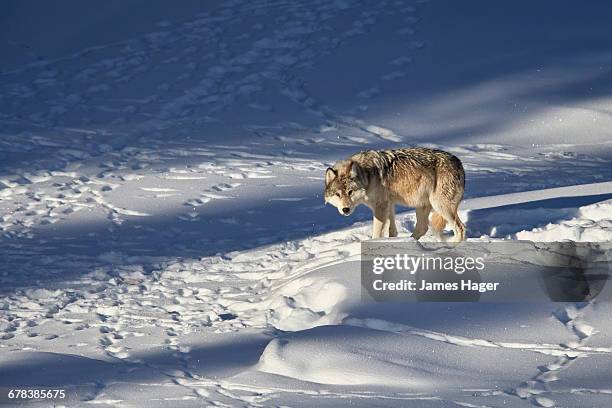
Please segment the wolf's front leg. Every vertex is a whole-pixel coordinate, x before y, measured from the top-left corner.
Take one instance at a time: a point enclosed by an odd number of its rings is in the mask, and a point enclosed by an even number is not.
[[[391,205],[389,211],[389,224],[390,222],[389,229],[389,237],[397,237],[398,233],[395,218],[395,205]]]
[[[372,238],[375,239],[387,236],[389,235],[389,231],[390,223],[389,217],[390,205],[386,204],[374,206],[373,213],[373,227]]]

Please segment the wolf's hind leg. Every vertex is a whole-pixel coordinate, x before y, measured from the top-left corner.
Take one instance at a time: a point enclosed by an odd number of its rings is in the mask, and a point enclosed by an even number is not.
[[[373,220],[373,227],[372,238],[374,239],[383,237],[388,236],[390,227],[390,223],[389,216],[390,206],[387,204],[382,204],[374,207],[373,212],[374,213]]]
[[[415,228],[412,235],[416,240],[420,239],[428,230],[429,225],[428,224],[428,220],[429,214],[431,210],[431,205],[424,205],[426,206],[416,207],[416,217],[417,219]]]
[[[454,217],[455,215],[455,227],[453,228],[454,234],[454,241],[456,242],[460,242],[464,240],[465,240],[465,226],[463,222],[462,222],[457,213],[455,209]]]
[[[389,237],[396,237],[399,235],[398,234],[395,217],[395,205],[391,205],[389,211]]]
[[[439,240],[442,240],[443,236],[443,232],[447,222],[446,221],[441,215],[434,211],[432,214],[431,219],[431,226]]]
[[[458,205],[453,205],[450,203],[442,203],[432,200],[432,205],[435,211],[450,225],[454,233],[453,242],[462,242],[465,238],[465,226],[458,216],[457,209]]]

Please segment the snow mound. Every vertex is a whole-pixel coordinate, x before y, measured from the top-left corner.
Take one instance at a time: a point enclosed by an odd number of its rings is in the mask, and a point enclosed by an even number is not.
[[[606,201],[578,208],[577,215],[569,220],[562,221],[559,223],[550,223],[542,227],[535,228],[529,231],[521,231],[516,234],[517,239],[543,242],[566,241],[599,242],[607,242],[612,240],[612,200]]]
[[[347,297],[347,287],[335,280],[319,280],[311,278],[306,278],[293,281],[281,290],[272,303],[269,316],[269,323],[277,329],[288,331],[293,331],[311,328],[317,326],[336,323],[343,317],[335,306]]]
[[[452,389],[457,386],[459,377],[462,387],[478,387],[487,388],[510,387],[517,377],[528,377],[530,373],[529,365],[541,360],[542,356],[532,352],[502,348],[461,347],[441,342],[432,347],[431,341],[423,337],[350,326],[324,326],[285,335],[271,341],[263,352],[257,367],[258,371],[281,375],[310,382],[340,385],[363,384],[398,387],[410,392],[433,392],[438,389]],[[482,370],[486,367],[488,375],[482,376]]]

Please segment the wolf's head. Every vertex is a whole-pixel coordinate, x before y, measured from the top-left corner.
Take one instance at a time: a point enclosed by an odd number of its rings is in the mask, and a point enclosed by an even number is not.
[[[364,202],[366,198],[367,181],[367,177],[363,169],[356,163],[350,160],[345,160],[334,165],[326,170],[325,181],[325,193],[324,195],[325,203],[330,203],[338,209],[339,213],[345,216],[351,215],[356,206]]]

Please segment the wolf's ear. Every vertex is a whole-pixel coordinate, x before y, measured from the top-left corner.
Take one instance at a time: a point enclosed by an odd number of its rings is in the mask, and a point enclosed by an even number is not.
[[[337,171],[330,167],[328,167],[325,174],[325,184],[327,185],[334,180],[337,176]]]
[[[350,169],[350,178],[355,179],[359,180],[365,187],[367,184],[367,178],[364,170],[357,163],[353,162],[349,163]]]

